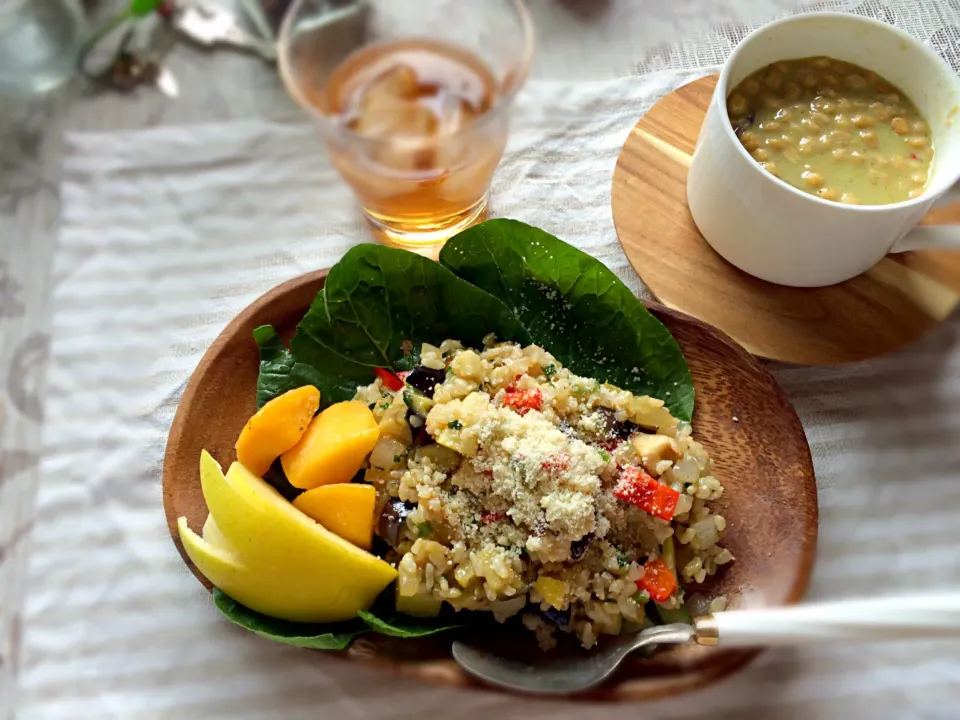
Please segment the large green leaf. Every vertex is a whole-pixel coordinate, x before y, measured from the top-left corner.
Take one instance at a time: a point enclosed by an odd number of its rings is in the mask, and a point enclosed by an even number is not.
[[[676,418],[691,420],[694,402],[694,389],[688,367],[676,341],[662,323],[651,315],[637,297],[601,262],[542,230],[514,220],[496,219],[471,227],[451,239],[440,253],[440,262],[462,278],[502,300],[512,309],[536,344],[541,345],[577,374],[598,379],[636,393],[661,398]]]
[[[355,637],[368,631],[368,626],[360,619],[343,623],[319,624],[296,623],[275,619],[256,612],[239,603],[215,587],[213,593],[215,605],[222,614],[232,622],[265,638],[293,646],[322,650],[344,650]]]
[[[280,620],[263,615],[246,607],[215,587],[213,593],[215,605],[222,614],[232,622],[265,638],[293,646],[321,650],[344,650],[359,635],[370,632],[397,638],[418,638],[464,627],[469,623],[463,618],[415,618],[388,611],[381,618],[378,612],[384,612],[386,608],[373,608],[369,611],[361,611],[357,619],[341,623],[319,624],[299,623]]]
[[[353,248],[330,270],[325,285],[300,323],[287,351],[270,328],[258,328],[255,336],[261,351],[261,377],[258,386],[258,405],[293,387],[311,383],[321,389],[321,407],[353,397],[357,386],[373,381],[373,367],[409,368],[411,352],[424,342],[438,343],[451,337],[478,348],[486,334],[493,332],[498,338],[528,343],[531,339],[521,323],[504,303],[435,262],[414,253],[366,243]]]

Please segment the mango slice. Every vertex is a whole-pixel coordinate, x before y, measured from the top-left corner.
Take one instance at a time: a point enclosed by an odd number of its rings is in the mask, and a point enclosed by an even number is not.
[[[303,435],[319,406],[321,392],[312,386],[303,386],[289,391],[269,401],[248,421],[237,440],[236,447],[238,461],[258,476],[262,476],[279,456],[296,445]]]
[[[331,405],[313,419],[298,443],[291,449],[281,455],[281,464],[288,480],[293,486],[302,489],[311,489],[321,485],[348,483],[361,467],[366,457],[373,449],[379,436],[379,429],[373,414],[365,403],[357,401],[348,401]]]
[[[373,485],[344,483],[319,486],[305,492],[294,499],[293,505],[298,509],[330,531],[358,546],[369,550],[372,546],[372,542],[375,519],[376,491]]]
[[[211,531],[210,538],[200,538],[187,525],[183,517],[178,522],[181,540],[188,555],[202,574],[227,594],[254,610],[276,618],[306,622],[334,622],[354,618],[358,611],[369,607],[375,599],[396,577],[397,571],[387,563],[330,532],[295,508],[270,486],[239,463],[234,463],[225,476],[217,462],[205,450],[201,457],[201,485],[212,520],[205,524],[205,532]]]

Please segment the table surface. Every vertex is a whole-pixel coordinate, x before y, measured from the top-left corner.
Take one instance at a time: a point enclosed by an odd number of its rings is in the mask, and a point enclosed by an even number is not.
[[[287,98],[273,69],[259,60],[228,50],[204,50],[181,44],[170,56],[170,64],[180,83],[180,96],[174,101],[147,87],[126,95],[98,92],[75,83],[55,96],[15,109],[17,118],[0,117],[0,403],[0,718],[11,717],[18,657],[20,597],[36,490],[39,439],[43,418],[43,369],[48,348],[49,280],[59,211],[58,182],[65,131],[106,131],[251,118],[283,118],[298,112]],[[676,42],[722,24],[756,23],[795,4],[787,0],[529,0],[539,35],[534,77],[549,79],[606,79],[656,68],[659,54]]]

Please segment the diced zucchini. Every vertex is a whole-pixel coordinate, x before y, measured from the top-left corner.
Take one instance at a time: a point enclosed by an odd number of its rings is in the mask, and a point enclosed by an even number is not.
[[[397,591],[395,597],[395,605],[397,612],[415,617],[436,617],[439,615],[443,601],[435,597],[431,594],[419,594],[411,596],[404,596],[399,593],[399,585],[397,585]]]
[[[686,607],[682,604],[679,608],[673,609],[668,609],[657,605],[656,610],[663,624],[671,624],[675,623],[692,624],[692,619]]]
[[[403,392],[403,399],[408,408],[420,417],[425,418],[434,404],[433,400],[417,390],[410,387],[406,387]]]

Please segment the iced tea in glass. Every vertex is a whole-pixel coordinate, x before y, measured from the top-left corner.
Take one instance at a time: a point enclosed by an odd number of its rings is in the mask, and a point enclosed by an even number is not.
[[[333,164],[354,190],[377,237],[390,244],[418,248],[433,246],[485,217],[488,186],[506,145],[510,105],[528,73],[532,52],[532,28],[523,0],[367,0],[341,1],[299,0],[291,6],[280,35],[280,68],[290,94],[317,119]]]

